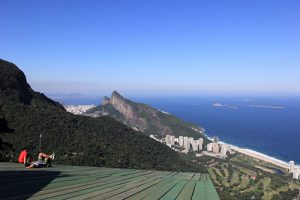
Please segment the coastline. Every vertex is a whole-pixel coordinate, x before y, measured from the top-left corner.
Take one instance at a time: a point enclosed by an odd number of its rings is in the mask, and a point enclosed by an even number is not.
[[[226,144],[231,145],[231,149],[237,152],[248,156],[262,161],[267,162],[276,166],[280,167],[284,169],[289,169],[289,163],[279,159],[272,157],[268,155],[251,149],[243,148],[227,143],[220,141],[218,142],[221,144]],[[209,140],[213,140],[213,138],[212,138],[205,134],[205,135]],[[300,165],[295,165],[295,167],[300,168]]]

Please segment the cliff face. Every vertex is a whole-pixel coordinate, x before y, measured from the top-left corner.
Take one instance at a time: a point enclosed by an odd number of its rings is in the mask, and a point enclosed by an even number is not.
[[[147,104],[136,103],[121,96],[118,92],[114,91],[112,94],[110,100],[108,97],[104,97],[102,105],[88,111],[88,115],[95,116],[109,115],[120,121],[125,124],[148,135],[152,134],[158,136],[163,137],[168,134],[177,136],[181,135],[184,136],[188,136],[197,138],[202,137],[206,141],[205,137],[203,134],[204,130],[200,127],[191,123],[185,122],[172,115],[153,108]]]
[[[127,123],[141,131],[145,131],[148,127],[146,121],[135,112],[133,111],[135,110],[134,107],[133,103],[132,103],[121,96],[118,92],[114,91],[111,96],[111,99],[104,98],[103,101],[102,105],[104,105],[111,104],[115,110],[122,114],[125,121],[127,121]]]

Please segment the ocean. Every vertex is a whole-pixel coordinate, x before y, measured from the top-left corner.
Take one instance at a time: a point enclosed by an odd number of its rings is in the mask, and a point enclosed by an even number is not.
[[[192,122],[202,127],[206,130],[206,134],[210,137],[217,136],[222,141],[243,148],[249,149],[263,153],[280,160],[287,162],[293,160],[300,165],[300,97],[250,97],[246,98],[242,97],[151,97],[144,98],[138,97],[131,97],[133,101],[149,104],[153,107],[167,112],[173,114],[186,121]],[[85,100],[82,104],[90,103],[99,104],[94,100],[89,101]],[[79,105],[81,101],[76,101]]]

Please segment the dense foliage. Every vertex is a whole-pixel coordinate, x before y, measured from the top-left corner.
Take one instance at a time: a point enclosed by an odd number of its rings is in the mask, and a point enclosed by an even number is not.
[[[16,160],[18,154],[23,148],[28,147],[33,155],[37,155],[39,148],[39,135],[42,134],[42,151],[49,153],[56,152],[56,163],[65,164],[116,167],[165,170],[192,171],[199,171],[198,165],[187,161],[178,154],[166,146],[159,143],[142,134],[137,132],[109,117],[94,118],[83,116],[76,116],[66,112],[62,106],[43,95],[32,90],[26,81],[25,75],[13,64],[0,59],[0,122],[1,126],[0,133],[0,160],[7,160],[9,159]]]
[[[291,189],[288,190],[284,192],[280,192],[279,194],[275,194],[272,198],[272,200],[287,200],[300,199],[298,198],[299,196],[299,190],[289,190]]]

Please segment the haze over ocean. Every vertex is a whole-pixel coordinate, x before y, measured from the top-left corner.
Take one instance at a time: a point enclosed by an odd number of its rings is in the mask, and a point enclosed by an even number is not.
[[[299,143],[300,139],[300,97],[284,97],[280,98],[274,97],[253,97],[249,98],[237,97],[168,97],[161,98],[157,97],[149,98],[133,97],[132,100],[148,104],[156,108],[173,114],[184,120],[196,123],[206,129],[206,134],[211,137],[218,136],[220,140],[240,147],[247,148],[257,151],[287,162],[293,159],[298,165],[300,162],[300,147]],[[90,103],[99,104],[100,100],[90,99],[72,99],[59,99],[65,103],[76,104],[83,104]],[[216,103],[222,104],[224,107],[216,107],[212,105]],[[285,107],[283,108],[276,108],[275,106]]]
[[[277,98],[273,97],[257,98],[239,98],[217,97],[213,98],[196,97],[194,98],[186,98],[152,99],[144,99],[143,102],[151,104],[153,106],[176,115],[182,119],[196,123],[206,129],[207,136],[218,136],[220,140],[240,147],[247,148],[260,152],[287,162],[293,160],[300,164],[300,147],[299,143],[300,139],[300,97],[293,97]],[[229,105],[226,107],[214,107],[213,103],[219,103],[223,105]],[[274,107],[268,108],[263,106],[284,106],[280,109]]]

